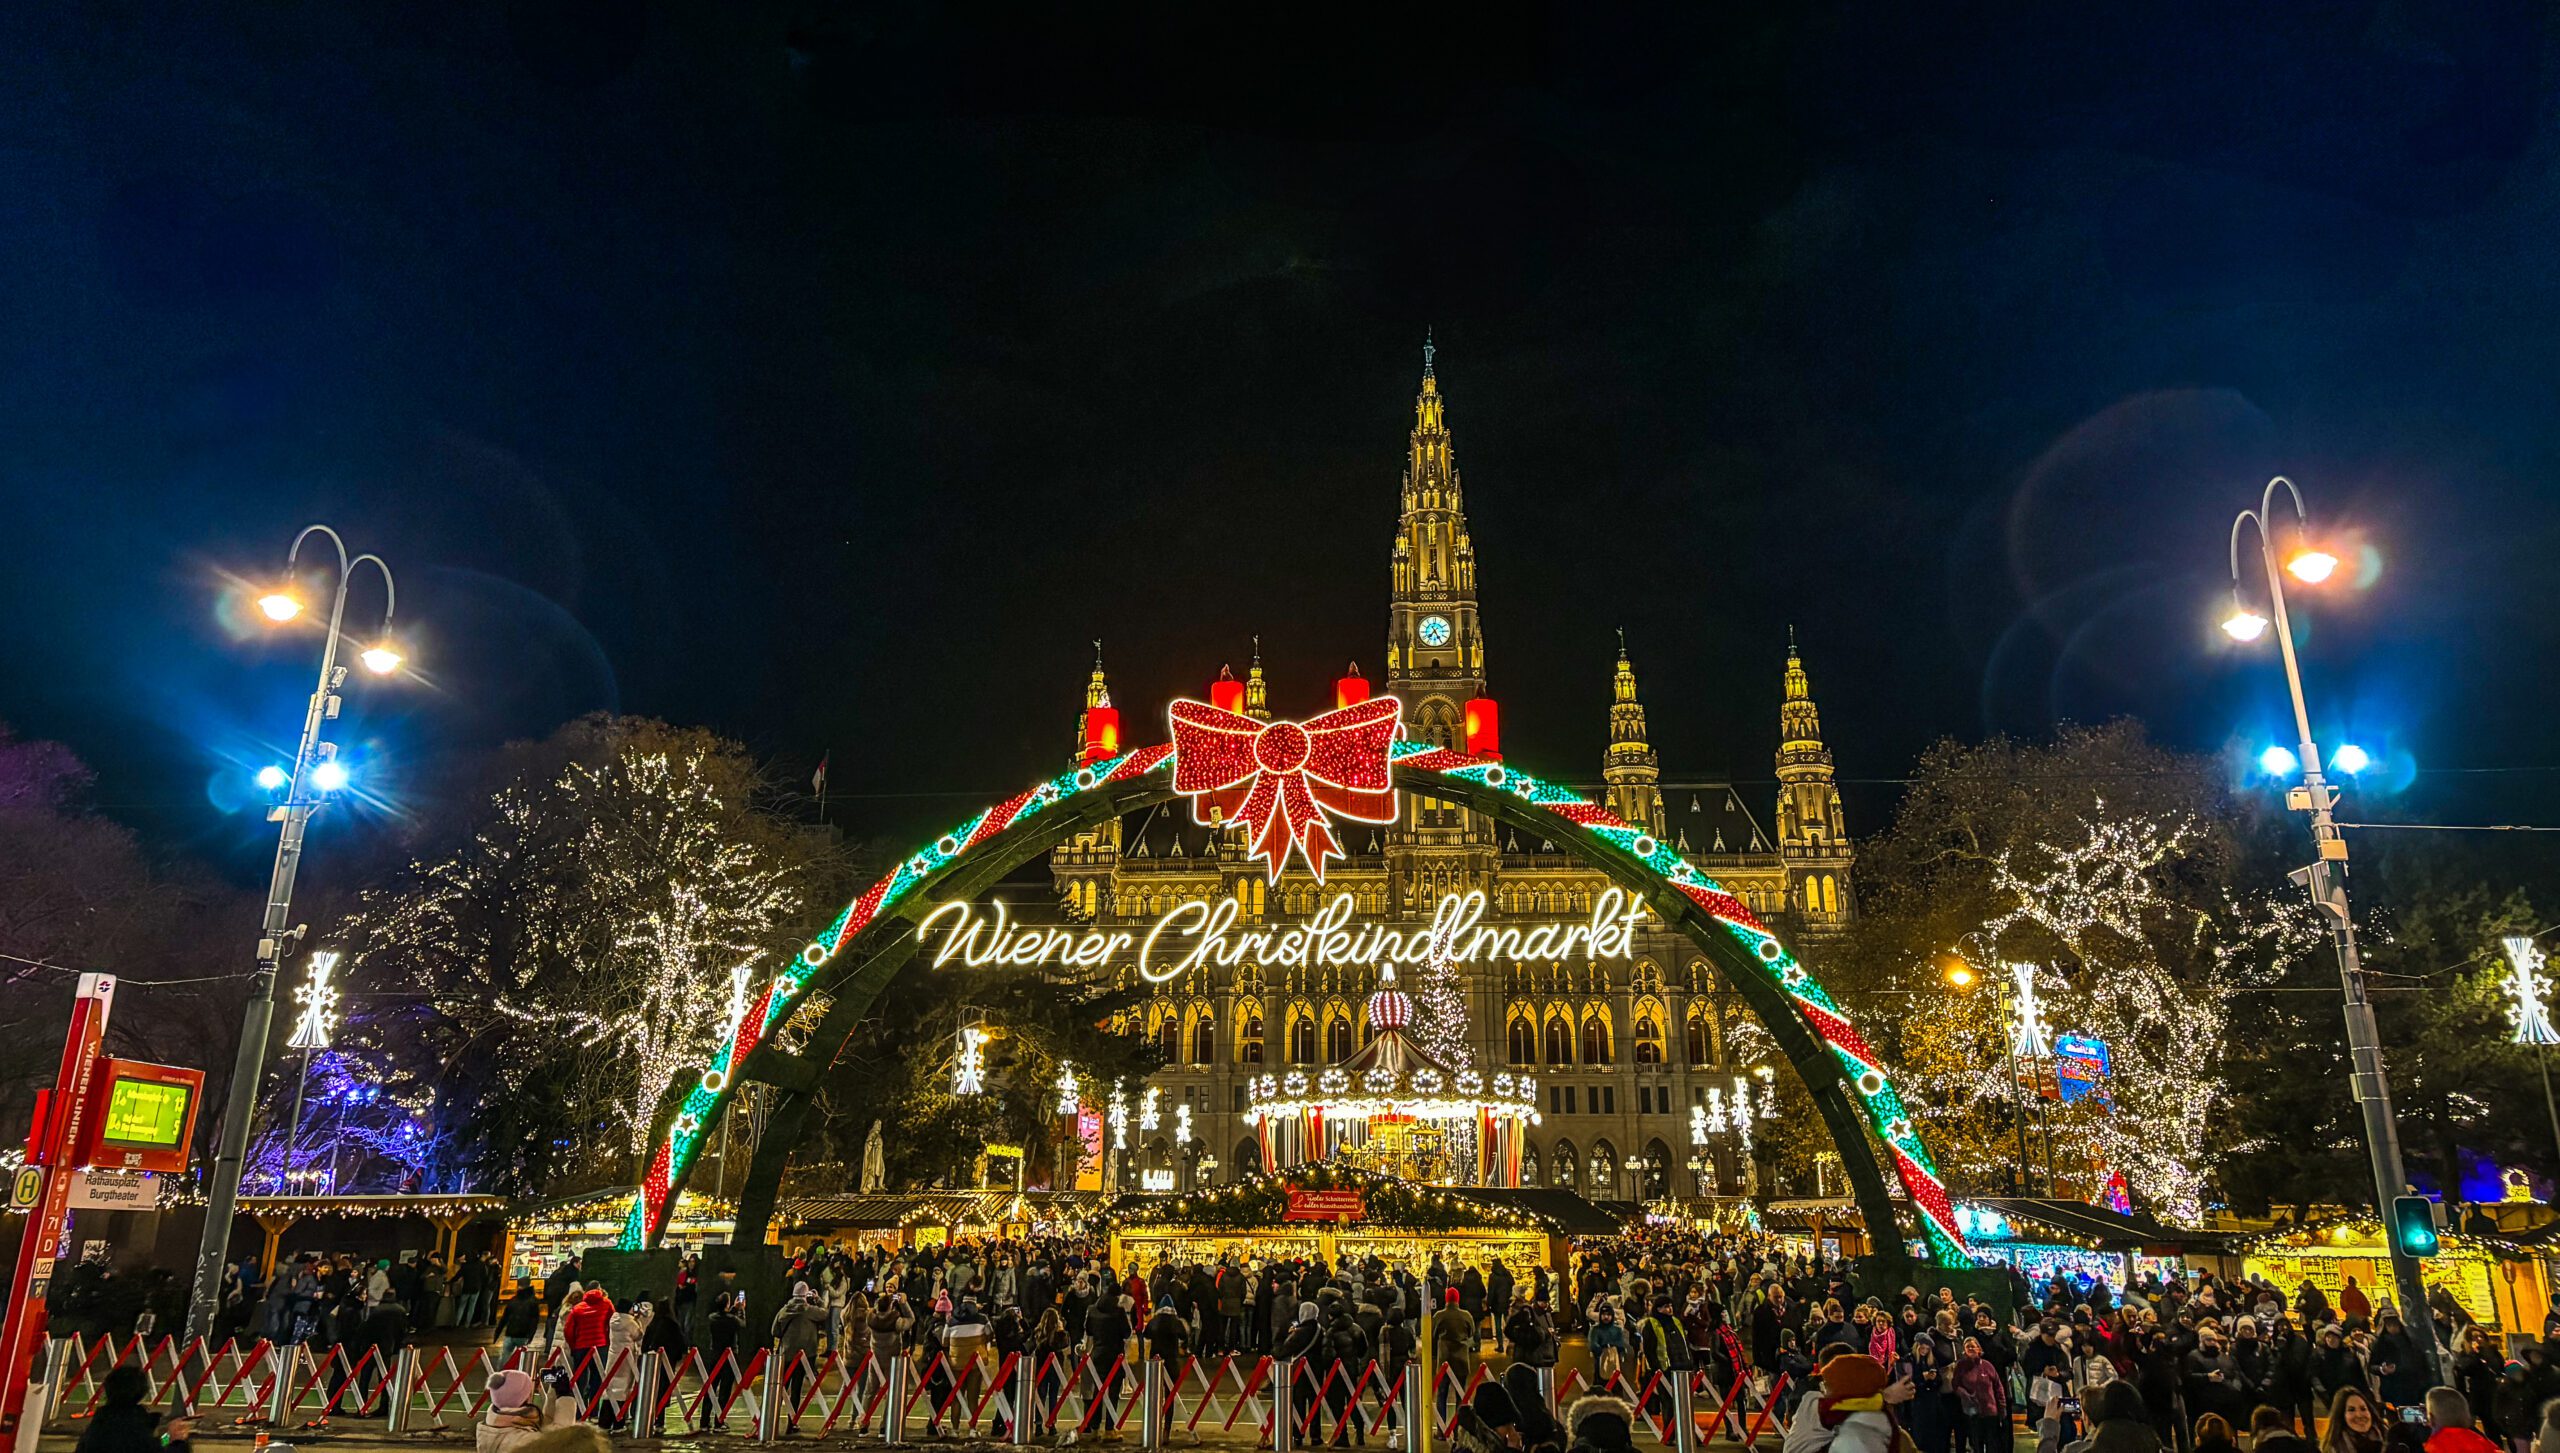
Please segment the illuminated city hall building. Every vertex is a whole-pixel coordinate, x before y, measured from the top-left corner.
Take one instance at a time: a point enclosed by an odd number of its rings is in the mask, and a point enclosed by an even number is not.
[[[1521,1184],[1573,1188],[1594,1199],[1740,1191],[1749,1173],[1737,1133],[1718,1131],[1699,1149],[1692,1130],[1767,1094],[1752,1072],[1779,1058],[1744,1007],[1692,946],[1648,915],[1629,958],[1611,961],[1470,963],[1461,971],[1471,1022],[1464,1042],[1483,1071],[1534,1074],[1540,1113],[1517,1160]],[[1113,821],[1053,851],[1049,870],[1071,920],[1138,928],[1188,900],[1239,899],[1242,924],[1303,922],[1339,894],[1352,895],[1361,921],[1426,926],[1447,894],[1482,891],[1486,925],[1587,919],[1609,884],[1598,871],[1469,810],[1407,792],[1393,825],[1340,824],[1342,851],[1319,886],[1296,862],[1274,884],[1238,833],[1195,824],[1178,805]],[[1164,1051],[1156,1125],[1130,1129],[1133,1165],[1154,1185],[1224,1182],[1263,1167],[1248,1102],[1262,1076],[1343,1064],[1363,1050],[1377,974],[1370,967],[1239,964],[1198,968],[1156,985],[1135,1018]],[[1649,829],[1791,936],[1817,939],[1851,915],[1853,854],[1806,674],[1791,643],[1783,677],[1773,823],[1768,828],[1725,782],[1664,779],[1623,643],[1605,697],[1610,736],[1597,783],[1580,786],[1621,818]],[[1384,689],[1401,700],[1408,732],[1448,748],[1483,750],[1498,742],[1477,573],[1443,401],[1426,352],[1391,551]],[[1118,731],[1104,670],[1097,660],[1077,728],[1079,753],[1097,730]],[[1257,659],[1244,680],[1217,683],[1218,704],[1267,720],[1267,685]],[[1172,1141],[1179,1106],[1191,1128],[1191,1153]],[[1529,753],[1522,765],[1555,773],[1553,754]]]

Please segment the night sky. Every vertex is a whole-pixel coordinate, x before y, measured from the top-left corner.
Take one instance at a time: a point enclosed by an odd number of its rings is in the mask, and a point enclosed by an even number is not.
[[[963,815],[1062,759],[1095,635],[1124,710],[1142,722],[1261,640],[1282,712],[1313,710],[1346,659],[1378,675],[1397,479],[1428,327],[1469,494],[1493,679],[1512,759],[1556,776],[1597,771],[1615,627],[1627,628],[1667,773],[1768,782],[1786,628],[1797,627],[1861,831],[1929,740],[2136,713],[2183,747],[2256,747],[2283,710],[2272,658],[2221,649],[2225,531],[2272,472],[2295,476],[2366,581],[2300,605],[2317,713],[2394,763],[2365,814],[2560,823],[2560,627],[2549,604],[2560,422],[2560,134],[2544,11],[2518,5],[1670,6],[1648,15],[1281,9],[1250,31],[1212,7],[263,3],[15,6],[0,22],[0,438],[10,548],[0,607],[0,719],[71,743],[101,769],[97,800],[163,845],[256,875],[272,841],[242,778],[294,729],[308,647],[237,638],[223,575],[272,569],[297,526],[320,518],[392,559],[420,684],[359,690],[346,732],[391,822],[439,759],[609,707],[733,732],[796,777],[830,749],[841,820],[905,835]]]

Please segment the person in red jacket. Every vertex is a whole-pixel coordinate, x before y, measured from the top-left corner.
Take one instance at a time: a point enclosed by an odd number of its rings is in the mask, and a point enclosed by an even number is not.
[[[601,1287],[588,1287],[581,1298],[568,1309],[562,1319],[562,1336],[577,1383],[581,1416],[591,1416],[603,1384],[613,1310],[611,1299]]]
[[[2499,1453],[2498,1445],[2476,1430],[2473,1411],[2466,1397],[2455,1388],[2440,1386],[2426,1392],[2424,1403],[2427,1424],[2431,1431],[2425,1443],[2426,1453]]]

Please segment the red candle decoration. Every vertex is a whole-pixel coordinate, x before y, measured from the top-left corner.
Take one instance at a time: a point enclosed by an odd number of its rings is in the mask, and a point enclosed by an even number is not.
[[[1210,684],[1209,699],[1211,704],[1221,710],[1240,714],[1244,708],[1244,684],[1234,679],[1230,668],[1222,666],[1219,678]]]
[[[1345,675],[1337,679],[1335,705],[1337,710],[1369,699],[1372,694],[1370,683],[1361,674],[1355,662],[1350,664]]]
[[[1467,751],[1471,756],[1498,759],[1500,755],[1498,703],[1490,696],[1480,696],[1467,702],[1465,713],[1465,735]]]
[[[1086,714],[1086,738],[1083,758],[1087,761],[1100,760],[1118,755],[1120,738],[1119,714],[1115,706],[1088,707]]]

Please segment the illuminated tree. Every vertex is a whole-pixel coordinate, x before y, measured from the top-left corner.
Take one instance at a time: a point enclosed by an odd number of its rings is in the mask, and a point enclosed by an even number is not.
[[[480,1189],[533,1189],[583,1168],[598,1173],[644,1151],[661,1095],[710,1040],[729,1007],[733,966],[789,951],[812,908],[842,891],[844,858],[819,835],[764,810],[762,777],[735,742],[646,720],[597,717],[571,724],[547,743],[507,753],[492,790],[450,830],[449,846],[374,892],[346,927],[352,995],[397,994],[350,1018],[351,1050],[374,1053],[403,1093],[427,1096]]]
[[[2100,1094],[2068,1105],[2046,1102],[2030,1134],[2029,1160],[2040,1170],[2048,1132],[2061,1191],[2093,1197],[2106,1171],[2121,1170],[2151,1211],[2192,1225],[2228,1142],[2215,1131],[2234,1093],[2229,1022],[2233,997],[2314,953],[2323,942],[2300,899],[2272,890],[2284,880],[2259,851],[2269,826],[2226,792],[2214,763],[2158,750],[2130,722],[2094,729],[2069,729],[2051,746],[1943,744],[1928,754],[1892,827],[1861,860],[1871,910],[1856,928],[1843,978],[1867,992],[1888,1054],[1920,1090],[1933,1149],[1956,1174],[1978,1188],[2000,1188],[2015,1174],[2020,1090],[2012,1075],[2012,1029],[1998,989],[2011,965],[2033,965],[2049,1029],[2105,1041],[2112,1066]],[[1969,993],[1950,989],[1942,974],[1951,949],[1975,965],[1982,979]]]

